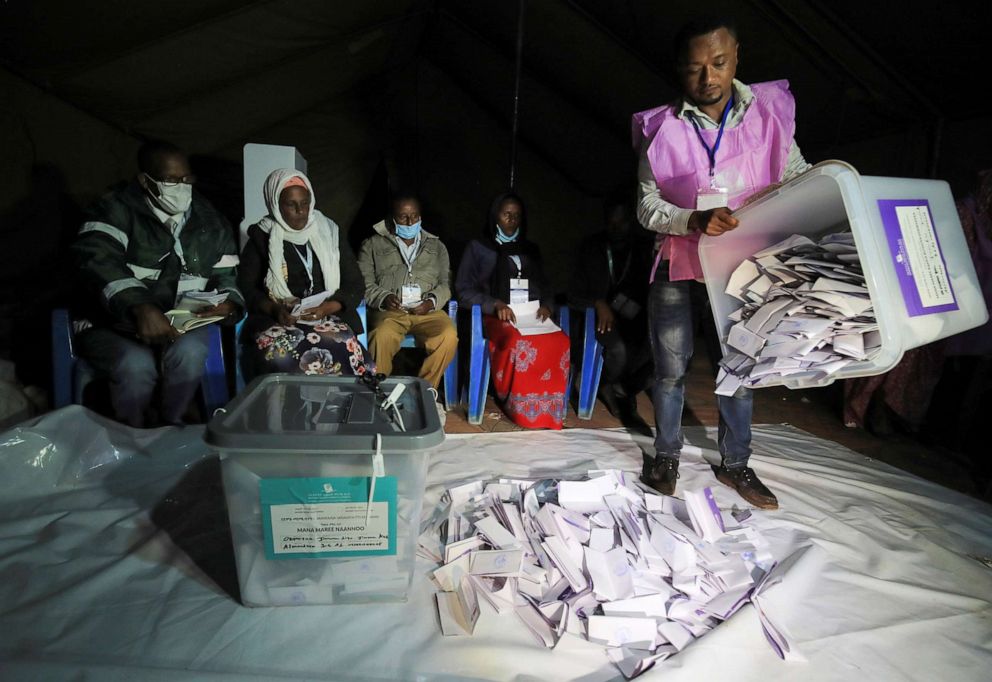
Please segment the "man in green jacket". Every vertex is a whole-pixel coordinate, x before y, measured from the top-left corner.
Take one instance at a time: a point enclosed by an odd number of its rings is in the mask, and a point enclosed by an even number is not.
[[[104,196],[90,209],[72,250],[85,299],[82,303],[83,319],[77,321],[76,347],[79,355],[110,381],[111,403],[117,419],[133,427],[145,427],[156,385],[160,384],[159,423],[179,425],[202,378],[209,334],[204,326],[181,334],[164,314],[176,304],[183,292],[216,290],[229,295],[225,302],[197,314],[201,316],[218,315],[232,321],[241,315],[244,303],[236,284],[237,247],[234,232],[227,220],[205,199],[191,190],[194,180],[186,154],[172,144],[154,140],[143,145],[138,154],[139,175],[127,185]]]
[[[405,195],[394,198],[392,205],[392,219],[375,224],[375,233],[363,242],[358,259],[365,281],[370,328],[369,347],[380,373],[390,374],[394,357],[406,335],[413,333],[418,345],[426,349],[427,355],[419,375],[437,388],[446,368],[453,358],[457,348],[457,335],[453,322],[443,310],[451,295],[448,251],[439,238],[421,228],[420,203],[415,196]]]

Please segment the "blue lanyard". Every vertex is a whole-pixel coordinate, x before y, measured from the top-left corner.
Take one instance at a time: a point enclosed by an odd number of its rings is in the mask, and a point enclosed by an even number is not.
[[[733,105],[733,96],[730,96],[723,112],[717,136],[712,149],[707,143],[702,135],[699,125],[694,114],[690,112],[690,118],[699,139],[706,150],[709,162],[709,174],[712,179],[715,174],[715,162],[716,154],[720,146],[726,123],[731,109]]]

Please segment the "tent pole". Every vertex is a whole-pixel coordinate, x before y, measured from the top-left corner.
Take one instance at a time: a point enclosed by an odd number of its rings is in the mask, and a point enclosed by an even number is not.
[[[509,181],[509,187],[511,191],[515,190],[516,180],[516,169],[518,126],[520,86],[522,63],[522,56],[525,0],[519,0],[515,68],[512,123]]]

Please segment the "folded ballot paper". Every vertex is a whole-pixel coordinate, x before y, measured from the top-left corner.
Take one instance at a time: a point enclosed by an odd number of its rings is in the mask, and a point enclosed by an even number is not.
[[[228,298],[228,291],[218,293],[215,289],[210,291],[185,291],[179,298],[175,307],[165,313],[170,322],[181,334],[211,323],[223,320],[223,316],[196,317],[196,314],[225,302]]]
[[[790,375],[815,373],[827,377],[852,363],[872,359],[881,348],[881,338],[852,232],[828,234],[816,242],[802,235],[794,235],[753,255],[739,266],[731,276],[725,292],[743,302],[743,306],[730,315],[734,324],[729,330],[726,343],[734,351],[727,354],[720,363],[716,394],[731,395],[741,386],[758,387]]]
[[[607,656],[628,680],[636,677],[664,659],[676,655],[753,600],[756,592],[779,582],[792,561],[775,562],[767,542],[755,528],[724,517],[709,488],[685,492],[685,502],[646,491],[632,474],[615,470],[590,471],[586,480],[519,480],[475,481],[447,490],[421,536],[418,554],[440,564],[431,574],[440,591],[435,596],[443,635],[471,635],[479,615],[478,603],[485,600],[500,617],[506,617],[533,636],[538,644],[552,649],[564,635],[578,636],[606,647]],[[782,627],[762,608],[758,620],[777,656],[798,658]]]

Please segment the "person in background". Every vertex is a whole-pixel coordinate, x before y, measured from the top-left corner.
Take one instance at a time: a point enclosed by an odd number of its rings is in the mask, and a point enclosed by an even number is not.
[[[111,404],[116,419],[135,427],[157,424],[179,425],[200,383],[208,350],[208,331],[204,326],[181,334],[164,314],[175,306],[183,292],[214,289],[228,294],[226,302],[199,312],[198,316],[220,316],[231,325],[243,313],[244,301],[236,283],[237,249],[233,227],[207,200],[193,191],[194,178],[185,152],[165,141],[148,141],[138,151],[139,172],[134,181],[102,198],[92,207],[71,249],[85,299],[82,303],[83,319],[77,321],[76,350],[99,374],[109,379]],[[149,414],[157,385],[160,393],[157,418]]]
[[[455,282],[460,306],[480,305],[485,316],[483,322],[489,346],[494,389],[506,413],[514,423],[525,428],[561,429],[567,408],[566,388],[570,362],[569,339],[561,330],[552,333],[522,336],[515,325],[517,318],[511,306],[538,300],[537,318],[547,320],[552,314],[553,292],[545,275],[538,247],[526,238],[526,216],[523,202],[516,194],[506,193],[496,197],[491,206],[483,238],[474,240],[467,246]]]
[[[357,311],[364,293],[364,282],[355,257],[335,222],[316,209],[312,185],[306,175],[293,169],[278,169],[269,175],[262,188],[269,215],[248,229],[248,240],[242,253],[238,282],[247,302],[248,316],[244,332],[246,340],[246,373],[250,376],[274,372],[316,375],[361,375],[375,369],[355,335],[363,330]],[[294,307],[306,298],[314,305],[297,316],[293,314]]]
[[[613,196],[604,203],[606,227],[585,239],[580,246],[577,264],[569,294],[570,304],[577,308],[594,307],[596,316],[596,338],[603,348],[603,368],[600,380],[599,396],[610,412],[626,425],[647,427],[636,411],[636,396],[649,385],[645,378],[652,374],[650,347],[648,342],[646,305],[651,249],[644,239],[645,231],[635,224],[632,202],[624,196]]]
[[[656,424],[655,459],[645,464],[642,480],[664,494],[674,493],[683,438],[681,429],[685,375],[693,350],[693,317],[708,307],[698,253],[699,236],[719,237],[739,224],[732,212],[756,194],[799,175],[809,168],[795,142],[795,103],[785,80],[746,85],[735,78],[740,48],[734,23],[726,19],[706,18],[689,23],[676,34],[675,59],[683,95],[674,103],[633,115],[634,146],[641,153],[638,169],[638,219],[645,228],[658,233],[655,262],[648,299],[650,334],[656,374],[653,392]],[[748,465],[751,449],[752,394],[742,386],[733,396],[718,396],[720,466],[714,469],[718,480],[734,489],[747,501],[760,508],[777,508],[777,499]],[[705,330],[716,338],[712,323]]]
[[[453,322],[443,310],[451,296],[449,255],[446,248],[439,238],[422,228],[420,199],[410,194],[399,194],[391,202],[392,214],[390,218],[374,225],[374,234],[362,243],[358,261],[364,280],[370,329],[369,346],[379,372],[389,375],[392,371],[394,357],[407,334],[413,334],[418,345],[426,350],[427,356],[418,374],[436,389],[457,349],[457,335]]]

